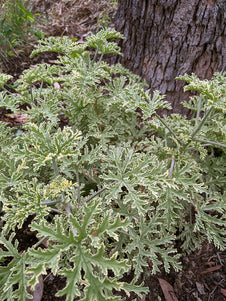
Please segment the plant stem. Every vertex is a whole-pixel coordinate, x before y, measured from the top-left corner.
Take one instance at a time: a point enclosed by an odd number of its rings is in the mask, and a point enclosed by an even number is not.
[[[217,183],[215,184],[221,184],[226,183],[226,181],[222,180],[223,181],[220,181],[217,179],[214,180],[205,182],[206,185]]]
[[[191,138],[184,147],[184,151],[186,149],[191,142],[192,140],[196,140],[193,138],[196,136],[203,126],[205,122],[213,110],[213,107],[211,107],[207,112],[197,127],[194,131],[192,135],[191,134]]]
[[[61,199],[63,204],[66,204],[65,209],[66,212],[68,217],[68,219],[71,213],[70,207],[68,203],[67,205],[64,198],[64,196],[65,195],[61,194]],[[53,164],[54,172],[56,176],[59,176],[59,170],[55,159],[53,159]],[[71,229],[74,236],[77,236],[77,233],[75,229],[74,229],[72,224],[70,222]]]
[[[202,143],[207,143],[207,145],[213,145],[221,147],[226,148],[226,145],[221,143],[207,140],[201,139],[194,139],[195,141],[204,142]]]
[[[102,188],[90,196],[85,199],[82,203],[78,204],[78,207],[80,207],[86,203],[90,202],[93,198],[105,190],[107,187],[104,187]]]
[[[42,80],[39,93],[39,97],[41,97],[41,95],[43,87],[43,80]]]
[[[62,211],[58,210],[54,208],[51,208],[50,206],[51,211],[61,214],[62,214]]]
[[[79,205],[81,200],[80,189],[80,184],[79,177],[78,166],[76,169],[76,174],[77,188],[77,201]]]
[[[202,100],[200,95],[197,108],[197,112],[195,121],[196,127],[198,124],[198,123],[200,116],[201,106]]]
[[[169,176],[170,179],[172,177],[173,169],[174,169],[175,161],[174,157],[172,157],[171,160],[171,164],[168,176]]]
[[[46,240],[46,237],[42,237],[35,245],[33,245],[34,250],[35,249],[40,245]]]
[[[211,107],[203,118],[199,125],[198,126],[193,133],[191,137],[191,140],[196,136],[203,126],[205,122],[213,110],[213,107]]]
[[[32,86],[30,84],[30,92],[31,98],[31,102],[35,101],[34,100],[32,89]]]
[[[155,115],[161,122],[171,133],[179,144],[182,146],[183,145],[179,139],[178,140],[177,136],[173,131],[166,123],[159,115],[155,113]]]
[[[103,57],[104,54],[102,52],[98,62],[99,63],[102,61]]]
[[[96,58],[99,51],[99,47],[98,46],[95,52],[95,54],[93,60],[93,65],[95,62]]]
[[[46,206],[54,205],[58,203],[59,201],[60,200],[55,200],[51,201],[45,200],[47,201],[43,201],[42,204],[43,206],[47,205]]]
[[[56,176],[59,176],[59,172],[58,167],[56,161],[56,159],[53,159],[53,166],[54,172]]]

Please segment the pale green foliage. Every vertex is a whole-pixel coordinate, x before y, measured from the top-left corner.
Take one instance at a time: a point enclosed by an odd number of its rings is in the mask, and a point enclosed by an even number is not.
[[[96,49],[102,54],[112,53],[119,54],[120,54],[120,47],[114,42],[109,42],[110,39],[119,38],[124,38],[123,35],[118,32],[117,32],[113,29],[107,28],[105,29],[100,31],[95,35],[91,35],[87,37],[87,45]]]
[[[33,57],[37,54],[46,51],[50,51],[59,53],[64,54],[71,53],[75,53],[82,54],[86,47],[84,44],[80,45],[79,45],[74,41],[68,37],[66,36],[62,36],[64,37],[49,37],[44,40],[39,41],[39,46],[32,53],[31,57]]]
[[[6,251],[0,250],[0,254],[1,258],[13,257],[13,259],[6,267],[1,267],[0,272],[0,288],[1,300],[13,300],[24,301],[27,297],[31,297],[27,292],[27,279],[25,271],[26,265],[26,254],[19,254],[17,249],[18,243],[16,242],[14,246],[12,243],[12,234],[9,239],[7,239],[1,235],[0,238],[0,243],[8,250]],[[13,285],[18,285],[18,288],[15,290],[13,289]]]
[[[49,241],[54,242],[54,246],[50,245],[48,249],[43,251],[40,249],[36,250],[32,249],[29,252],[35,262],[32,268],[29,269],[29,273],[34,273],[34,277],[31,278],[30,283],[35,285],[36,281],[32,278],[37,278],[39,274],[37,271],[44,272],[46,268],[50,268],[54,274],[58,273],[67,277],[67,285],[62,291],[58,293],[58,296],[67,295],[67,300],[73,300],[75,295],[80,295],[77,285],[82,282],[82,270],[87,280],[86,299],[91,300],[97,298],[96,300],[108,300],[107,295],[111,296],[111,289],[114,288],[118,289],[123,288],[123,284],[119,284],[114,280],[110,281],[106,279],[109,268],[113,271],[116,277],[120,276],[122,272],[128,269],[128,267],[125,260],[116,260],[117,253],[110,258],[105,254],[103,243],[106,229],[117,231],[118,228],[126,227],[127,221],[121,221],[117,219],[116,223],[108,212],[104,213],[100,207],[101,203],[100,200],[87,207],[83,206],[80,211],[74,212],[74,216],[71,215],[68,221],[62,216],[56,219],[51,228],[44,222],[32,224],[32,229],[38,231],[40,237],[47,237]],[[72,227],[76,230],[77,236],[73,236],[73,233],[64,229],[70,228],[70,222]],[[93,235],[98,230],[98,244],[91,242],[97,238]],[[62,259],[66,254],[66,260]],[[64,267],[62,267],[62,262],[64,262]]]
[[[51,123],[42,123],[38,126],[39,125],[33,124],[27,124],[25,127],[27,131],[23,136],[19,135],[17,139],[19,146],[15,152],[17,158],[22,158],[27,157],[32,162],[28,162],[34,167],[34,171],[38,170],[43,166],[48,166],[48,161],[53,162],[54,159],[58,163],[64,161],[64,157],[70,158],[77,163],[81,148],[83,147],[86,142],[84,138],[82,139],[81,133],[78,131],[73,131],[70,127],[66,127],[62,130],[59,128],[56,130]]]
[[[54,51],[61,54],[53,65],[41,64],[24,71],[13,87],[16,92],[10,93],[7,89],[8,76],[0,74],[0,85],[6,89],[0,92],[0,106],[12,111],[17,116],[25,116],[20,127],[10,128],[0,122],[0,183],[4,225],[0,241],[6,247],[0,252],[3,264],[0,269],[1,293],[0,300],[26,300],[28,286],[34,289],[40,275],[45,275],[50,268],[52,273],[66,278],[66,286],[56,294],[72,301],[77,297],[81,300],[122,300],[112,294],[112,289],[136,292],[140,296],[148,290],[142,285],[138,286],[136,282],[146,268],[152,266],[152,272],[156,273],[162,265],[168,273],[171,268],[180,269],[180,258],[175,241],[180,239],[183,250],[188,252],[199,247],[205,238],[222,250],[225,246],[225,206],[224,195],[225,177],[225,122],[223,113],[225,104],[225,75],[216,74],[212,81],[201,81],[194,75],[180,77],[189,83],[186,89],[192,89],[199,92],[200,96],[193,97],[186,106],[193,110],[195,116],[189,120],[178,114],[161,117],[155,113],[157,109],[170,107],[157,90],[151,98],[145,82],[118,64],[111,66],[101,60],[105,53],[118,53],[120,48],[111,40],[122,36],[117,32],[107,29],[87,38],[87,42],[81,45],[66,37],[60,38],[51,37],[40,42],[32,55],[46,51]],[[39,239],[47,239],[47,247],[32,246],[19,255],[17,250],[18,244],[11,238],[7,241],[9,232],[22,227],[24,221],[32,215],[31,230],[36,231]],[[123,274],[135,270],[135,277],[130,284],[120,281]],[[13,284],[18,284],[18,289],[13,290]],[[8,262],[3,261],[9,257],[14,259]]]
[[[0,77],[0,88],[2,88],[8,80],[12,78],[12,76],[11,75],[3,74],[1,72]]]
[[[2,92],[0,95],[0,99],[1,105],[9,110],[10,110],[14,113],[18,111],[18,108],[20,101],[24,101],[24,98],[21,96],[17,94],[14,94],[9,96],[6,92]],[[3,85],[4,87],[4,84]]]
[[[193,74],[190,76],[187,75],[178,77],[178,79],[181,79],[187,82],[189,84],[185,87],[185,91],[193,90],[198,92],[202,95],[203,95],[206,101],[206,107],[213,106],[214,108],[218,108],[225,111],[226,105],[226,97],[225,93],[226,89],[225,75],[217,73],[212,79],[211,81],[205,80],[201,80],[199,79]]]

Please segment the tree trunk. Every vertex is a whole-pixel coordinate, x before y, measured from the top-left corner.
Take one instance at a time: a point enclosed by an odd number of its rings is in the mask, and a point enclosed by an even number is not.
[[[225,71],[226,56],[225,39],[225,21],[224,16],[226,3],[225,0],[126,0],[119,0],[115,24],[117,30],[124,34],[125,39],[121,44],[123,54],[123,58],[117,58],[114,62],[118,61],[135,73],[141,75],[147,82],[152,90],[160,90],[172,104],[173,112],[187,113],[182,108],[180,102],[188,99],[189,95],[183,92],[184,83],[174,79],[179,75],[195,73],[198,77],[210,79],[215,71]]]

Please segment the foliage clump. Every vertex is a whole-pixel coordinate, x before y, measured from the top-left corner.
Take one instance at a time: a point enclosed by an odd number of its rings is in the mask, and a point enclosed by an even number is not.
[[[148,290],[142,284],[135,285],[145,269],[151,265],[153,273],[157,273],[162,265],[168,273],[171,268],[180,269],[180,254],[176,242],[180,242],[180,247],[185,253],[195,249],[206,239],[222,250],[225,246],[225,200],[224,196],[225,124],[224,115],[226,78],[221,74],[216,74],[211,81],[201,81],[195,75],[179,77],[188,83],[186,89],[198,91],[200,95],[192,98],[186,106],[194,111],[194,117],[189,120],[178,114],[161,117],[156,113],[157,109],[170,107],[157,90],[152,96],[143,81],[120,65],[111,66],[102,60],[104,54],[120,52],[113,39],[123,37],[113,30],[107,29],[87,38],[86,44],[80,44],[66,37],[60,38],[51,37],[41,41],[32,55],[45,51],[54,51],[60,54],[54,65],[40,64],[25,71],[12,87],[7,86],[8,75],[0,74],[0,85],[6,89],[0,93],[0,106],[6,108],[23,121],[19,126],[12,128],[0,122],[0,180],[3,221],[0,242],[4,247],[0,252],[3,264],[0,270],[0,300],[25,300],[29,297],[27,287],[34,289],[40,275],[46,274],[49,268],[54,275],[60,275],[66,278],[66,285],[56,296],[66,295],[66,300],[71,301],[78,297],[82,300],[119,300],[111,290],[133,291],[140,295]],[[41,241],[19,254],[15,233],[29,216],[34,217],[30,227]],[[130,284],[122,281],[123,273],[134,271],[134,279]]]
[[[28,43],[28,41],[37,37],[39,38],[43,36],[43,33],[34,26],[35,22],[35,18],[39,14],[32,14],[31,9],[28,8],[29,1],[25,0],[0,0],[1,7],[0,16],[0,63],[6,64],[9,58],[7,57],[18,56],[21,51],[21,46]]]

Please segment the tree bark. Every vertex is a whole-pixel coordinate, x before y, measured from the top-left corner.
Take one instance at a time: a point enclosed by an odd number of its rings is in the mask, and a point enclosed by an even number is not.
[[[210,79],[214,72],[220,72],[225,71],[226,58],[225,37],[225,17],[224,19],[226,0],[123,0],[119,0],[115,23],[116,29],[125,35],[125,39],[121,44],[123,57],[114,60],[121,63],[135,73],[141,75],[147,82],[152,90],[160,90],[172,104],[173,112],[187,113],[182,108],[180,102],[188,99],[189,95],[183,92],[184,82],[174,80],[179,75],[195,73],[198,77]]]

